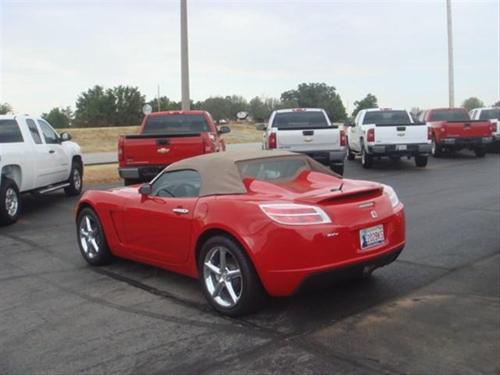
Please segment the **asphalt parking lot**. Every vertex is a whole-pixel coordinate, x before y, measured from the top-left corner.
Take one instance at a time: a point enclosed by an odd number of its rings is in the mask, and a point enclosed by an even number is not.
[[[464,152],[448,158],[431,159],[426,169],[416,169],[411,161],[377,163],[372,170],[362,170],[359,161],[346,162],[346,177],[380,181],[393,186],[406,206],[407,224],[407,246],[396,262],[375,272],[371,280],[335,283],[288,298],[272,299],[259,313],[240,319],[225,318],[213,312],[206,304],[195,280],[155,268],[122,260],[104,268],[90,268],[79,254],[74,227],[74,208],[76,201],[58,192],[37,200],[28,196],[24,198],[25,213],[16,225],[0,228],[0,373],[54,373],[58,374],[81,373],[298,373],[498,373],[500,369],[500,154],[488,154],[484,160]]]

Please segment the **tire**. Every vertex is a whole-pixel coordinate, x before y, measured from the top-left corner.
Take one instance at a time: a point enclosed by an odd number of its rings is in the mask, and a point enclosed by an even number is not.
[[[438,158],[442,156],[443,150],[442,152],[442,147],[438,144],[437,143],[434,137],[432,138],[431,149],[431,153],[433,157]]]
[[[0,191],[0,225],[9,225],[15,223],[19,218],[21,210],[21,203],[19,190],[15,182],[8,178],[4,177],[1,182]]]
[[[110,264],[114,258],[110,251],[107,243],[102,225],[97,215],[94,210],[88,207],[84,207],[78,214],[76,228],[79,247],[83,257],[91,266],[100,266]]]
[[[139,184],[141,181],[134,179],[124,179],[124,186],[128,186],[132,185]]]
[[[416,155],[415,158],[415,165],[418,167],[426,167],[427,163],[428,163],[428,157],[426,156],[420,155]]]
[[[344,165],[331,165],[330,168],[332,171],[341,176],[343,176],[344,170]]]
[[[350,148],[348,144],[348,141],[347,144],[347,159],[349,160],[353,160],[355,159],[355,155]]]
[[[81,164],[77,162],[73,162],[71,170],[69,179],[68,181],[70,185],[64,188],[65,194],[68,196],[77,196],[81,194],[83,186],[83,169]]]
[[[228,237],[220,235],[216,235],[208,239],[202,246],[198,256],[198,266],[200,283],[205,297],[210,305],[221,314],[233,317],[244,315],[255,311],[260,305],[265,294],[259,278],[250,260],[240,245]],[[221,262],[221,254],[224,254],[225,264],[223,276],[220,276]],[[231,270],[233,273],[232,279],[230,274]],[[239,269],[239,277],[237,272],[235,271]],[[210,268],[207,264],[211,264]]]
[[[486,148],[482,147],[476,147],[475,149],[474,147],[474,152],[477,158],[483,158],[486,154]]]
[[[364,145],[361,145],[361,163],[364,169],[369,169],[372,167],[373,163],[373,159],[372,155],[367,154],[364,148]]]

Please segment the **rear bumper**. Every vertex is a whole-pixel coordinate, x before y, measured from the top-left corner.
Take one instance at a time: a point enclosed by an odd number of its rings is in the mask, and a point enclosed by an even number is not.
[[[458,147],[465,147],[487,145],[493,142],[494,137],[475,137],[471,138],[444,138],[439,140],[439,144],[443,146]]]
[[[328,166],[336,165],[340,166],[344,164],[344,161],[346,157],[346,149],[342,150],[337,150],[333,151],[329,150],[305,151],[298,151],[290,150],[293,152],[304,154],[321,163]]]
[[[141,167],[120,167],[118,170],[119,174],[122,179],[129,179],[147,182],[151,180],[167,166],[143,166]]]
[[[369,154],[384,156],[387,155],[403,156],[410,155],[408,156],[422,155],[426,155],[430,154],[431,150],[431,145],[426,143],[421,144],[407,144],[375,145],[368,145],[367,150]]]

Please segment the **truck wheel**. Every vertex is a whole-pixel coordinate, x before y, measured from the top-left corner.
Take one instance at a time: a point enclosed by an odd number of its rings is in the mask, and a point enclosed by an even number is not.
[[[77,196],[81,194],[82,189],[83,185],[82,180],[82,168],[81,164],[77,162],[73,162],[71,170],[70,177],[68,181],[70,185],[63,189],[67,196]]]
[[[14,181],[8,178],[3,178],[1,182],[0,191],[0,225],[8,225],[13,223],[17,221],[20,215],[21,206],[19,189]]]
[[[344,165],[331,165],[330,168],[332,171],[341,176],[343,176],[344,170]]]
[[[426,167],[427,163],[428,163],[428,157],[426,156],[420,155],[416,155],[415,158],[415,165],[418,167]]]
[[[438,145],[435,139],[436,138],[432,138],[431,148],[431,152],[432,156],[438,158],[442,156],[442,149],[440,145]]]
[[[128,186],[138,184],[142,181],[135,179],[124,179],[124,186]]]
[[[364,169],[369,169],[372,167],[373,163],[373,159],[372,155],[367,154],[365,150],[363,144],[361,147],[361,163]]]
[[[486,152],[486,148],[482,147],[476,147],[474,150],[475,155],[479,158],[483,158],[485,156]]]
[[[241,247],[231,239],[225,236],[218,235],[208,239],[202,246],[198,258],[199,278],[204,295],[211,306],[220,313],[234,317],[249,313],[258,308],[265,295],[263,288],[250,260]]]
[[[347,147],[347,159],[349,160],[353,160],[355,159],[355,155],[352,151],[348,145]]]
[[[106,241],[104,230],[98,217],[94,210],[89,207],[84,207],[79,213],[77,219],[77,235],[79,247],[83,258],[90,264],[94,266],[99,266],[108,264],[112,262],[113,258]]]

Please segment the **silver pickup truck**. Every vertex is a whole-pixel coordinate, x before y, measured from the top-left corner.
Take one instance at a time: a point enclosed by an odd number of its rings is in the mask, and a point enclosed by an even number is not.
[[[271,115],[268,124],[261,124],[257,128],[264,131],[262,149],[283,149],[295,152],[306,154],[316,160],[330,167],[336,173],[342,175],[344,170],[344,162],[346,154],[346,138],[344,132],[337,127],[332,125],[326,113],[323,109],[313,108],[296,108],[292,109],[283,109],[274,111]]]

